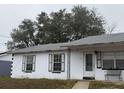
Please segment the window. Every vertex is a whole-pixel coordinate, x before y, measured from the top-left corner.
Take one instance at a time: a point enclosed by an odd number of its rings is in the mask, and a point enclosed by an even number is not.
[[[103,64],[102,69],[108,70],[111,69],[112,70],[113,69],[124,70],[124,52],[114,52],[112,53],[103,53],[102,60]]]
[[[116,68],[122,70],[124,70],[124,52],[119,52],[117,53],[116,54],[116,60],[115,58],[116,64]]]
[[[110,59],[107,60],[103,60],[103,69],[114,69],[114,60],[108,60]]]
[[[92,54],[86,54],[86,71],[92,71],[93,70],[92,65],[93,65],[92,62]]]
[[[28,73],[35,71],[35,56],[33,55],[26,55],[28,56],[23,56],[22,70],[24,72],[28,72],[26,73],[30,72]]]
[[[63,72],[65,68],[64,69],[65,59],[65,55],[63,54],[49,54],[49,71],[52,72],[58,72],[56,73],[61,72]]]
[[[124,70],[124,59],[117,59],[116,62],[116,68],[122,70]]]

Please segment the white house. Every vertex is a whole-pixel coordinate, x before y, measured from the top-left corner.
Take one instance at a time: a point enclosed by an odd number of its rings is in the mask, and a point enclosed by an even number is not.
[[[12,73],[11,77],[14,78],[39,78],[60,79],[78,79],[80,80],[85,79],[106,80],[124,80],[124,33],[120,33],[116,34],[107,34],[95,36],[91,36],[78,40],[66,43],[48,44],[35,46],[27,48],[16,50],[12,52],[13,61],[12,68]]]

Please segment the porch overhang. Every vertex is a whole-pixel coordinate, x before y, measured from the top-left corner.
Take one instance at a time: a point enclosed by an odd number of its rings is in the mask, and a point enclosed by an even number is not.
[[[68,47],[68,48],[73,50],[74,49],[79,49],[91,51],[96,51],[94,50],[99,51],[124,51],[124,42],[111,42],[109,43],[100,43],[90,44],[86,44],[80,45],[82,44],[78,45],[73,45],[61,46],[64,47]]]

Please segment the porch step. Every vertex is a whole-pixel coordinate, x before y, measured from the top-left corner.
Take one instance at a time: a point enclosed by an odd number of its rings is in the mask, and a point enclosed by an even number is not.
[[[95,80],[95,78],[93,77],[83,77],[83,80]]]

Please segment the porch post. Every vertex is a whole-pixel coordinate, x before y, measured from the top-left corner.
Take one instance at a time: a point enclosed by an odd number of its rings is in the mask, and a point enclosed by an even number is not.
[[[71,64],[70,60],[70,56],[71,58],[70,54],[71,50],[69,49],[68,48],[67,59],[67,79],[70,79],[70,62]]]

